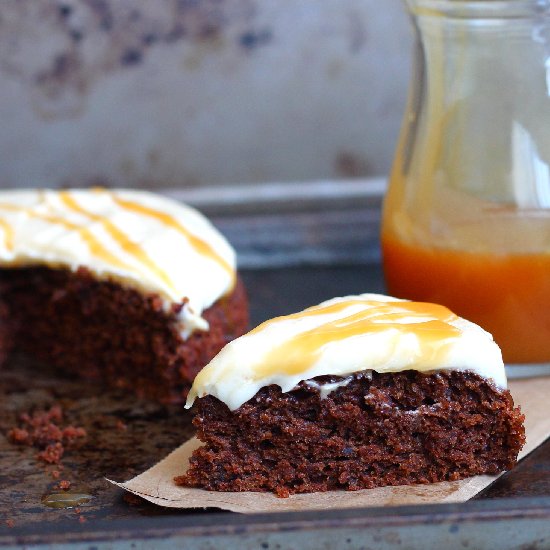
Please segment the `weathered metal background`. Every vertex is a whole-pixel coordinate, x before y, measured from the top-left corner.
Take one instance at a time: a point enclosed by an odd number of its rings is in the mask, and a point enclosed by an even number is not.
[[[120,186],[193,186],[216,183],[297,180],[384,174],[388,171],[402,115],[408,79],[411,40],[405,12],[398,0],[369,0],[154,0],[1,0],[0,13],[0,187],[106,184]]]

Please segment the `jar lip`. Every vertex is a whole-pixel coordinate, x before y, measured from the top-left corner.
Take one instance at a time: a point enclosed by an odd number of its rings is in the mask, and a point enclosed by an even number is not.
[[[550,0],[404,0],[413,15],[426,16],[446,16],[460,18],[503,18],[543,16],[550,16]]]

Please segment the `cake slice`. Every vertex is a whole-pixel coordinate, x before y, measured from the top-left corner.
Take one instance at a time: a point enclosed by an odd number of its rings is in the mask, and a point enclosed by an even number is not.
[[[295,493],[343,489],[354,490],[383,486],[456,480],[478,474],[495,474],[512,467],[524,442],[523,417],[506,388],[506,378],[500,350],[489,333],[439,305],[405,301],[381,295],[365,294],[334,299],[292,315],[271,319],[225,347],[197,377],[187,399],[187,408],[197,401],[194,421],[199,439],[205,444],[193,453],[187,473],[175,479],[176,484],[219,491],[271,491],[282,497]]]
[[[47,190],[0,191],[0,357],[10,352],[20,352],[59,367],[70,374],[100,381],[109,386],[122,387],[161,401],[176,402],[184,399],[196,374],[228,341],[244,332],[249,321],[245,291],[235,271],[235,253],[221,234],[196,210],[175,201],[144,191],[90,189],[57,191]]]

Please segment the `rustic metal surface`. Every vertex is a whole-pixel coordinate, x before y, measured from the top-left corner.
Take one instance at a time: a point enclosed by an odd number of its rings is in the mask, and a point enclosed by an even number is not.
[[[379,0],[335,0],[287,2],[265,0],[1,0],[0,9],[0,187],[86,185],[102,182],[109,185],[139,187],[208,185],[213,183],[300,180],[387,173],[403,112],[409,73],[411,36],[405,11],[398,0],[386,0],[381,10]]]
[[[509,548],[533,542],[532,548],[546,548],[550,520],[550,441],[542,446],[480,495],[484,502],[453,507],[441,507],[404,513],[375,510],[334,513],[264,516],[252,519],[234,514],[161,509],[139,499],[125,499],[123,492],[104,481],[103,475],[123,481],[152,465],[190,435],[189,415],[180,408],[166,408],[117,391],[106,392],[74,380],[68,380],[51,371],[13,360],[0,374],[0,544],[55,542],[69,542],[123,539],[119,547],[154,537],[171,537],[172,542],[189,540],[192,547],[202,548],[208,535],[210,542],[226,540],[228,548],[247,547],[288,547],[289,541],[304,548],[317,547],[346,532],[350,548],[367,547],[367,539],[374,544],[373,533],[380,538],[378,547],[415,547],[400,543],[408,520],[419,528],[433,522],[435,512],[446,527],[432,530],[450,549],[452,541],[475,540],[474,548],[482,548],[479,536],[496,536],[484,522],[505,519],[506,528],[500,529],[501,539],[509,528],[530,527],[520,538],[505,537]],[[291,312],[337,295],[369,291],[383,291],[380,266],[359,265],[344,267],[304,267],[281,270],[246,271],[242,274],[249,290],[253,324],[272,316]],[[67,423],[84,426],[89,436],[68,450],[62,461],[65,467],[60,478],[70,480],[76,490],[93,495],[77,514],[74,509],[50,509],[41,504],[42,497],[52,491],[57,481],[49,475],[53,467],[45,467],[35,459],[36,449],[11,445],[5,438],[6,431],[17,422],[17,413],[35,408],[44,408],[55,402],[62,402]],[[495,497],[523,497],[536,495],[548,497],[535,504],[531,501],[503,504],[501,500],[486,500]],[[473,528],[451,531],[455,521],[472,522]],[[380,518],[380,530],[375,529],[369,518]],[[236,533],[241,533],[241,546],[233,538]],[[303,529],[311,534],[303,540]],[[5,520],[13,520],[13,527],[8,526]],[[456,514],[467,514],[459,521]]]
[[[339,265],[353,263],[375,263],[380,261],[380,223],[383,197],[387,184],[385,177],[358,179],[276,183],[259,183],[253,186],[237,185],[190,189],[162,189],[162,193],[195,207],[208,216],[238,251],[239,266],[246,268],[260,269],[301,265]]]
[[[550,498],[542,499],[502,500],[449,505],[393,508],[389,513],[387,509],[355,510],[343,510],[337,516],[332,512],[315,512],[264,514],[249,516],[216,513],[208,515],[156,517],[140,522],[116,519],[108,521],[102,520],[63,532],[50,525],[38,529],[30,529],[18,538],[14,537],[10,548],[25,544],[34,548],[111,549],[149,548],[160,549],[177,547],[208,550],[223,548],[228,550],[267,549],[291,549],[312,550],[340,548],[369,550],[400,549],[441,549],[506,550],[510,549],[541,550],[548,548],[550,543],[548,528]]]
[[[550,439],[526,457],[518,464],[514,470],[506,473],[502,476],[494,483],[479,493],[475,498],[480,500],[491,498],[520,497],[550,496]]]

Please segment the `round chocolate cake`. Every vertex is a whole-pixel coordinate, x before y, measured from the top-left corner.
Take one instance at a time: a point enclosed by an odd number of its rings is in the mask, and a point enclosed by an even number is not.
[[[92,189],[55,191],[46,190],[0,191],[0,360],[10,352],[20,352],[57,366],[70,373],[118,387],[126,387],[148,397],[171,402],[184,399],[197,372],[228,342],[245,331],[248,323],[247,297],[235,269],[235,253],[220,233],[197,210],[154,194],[141,191]]]

